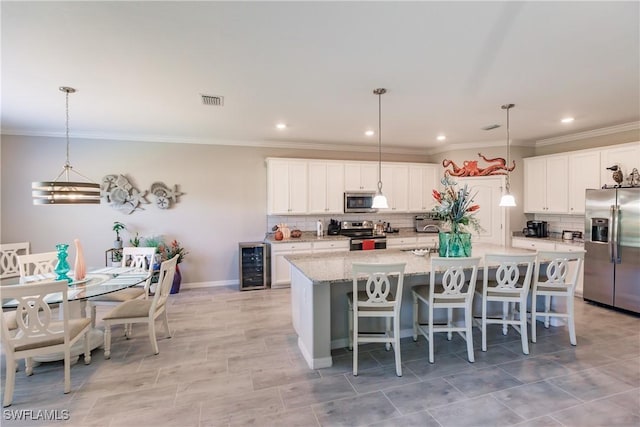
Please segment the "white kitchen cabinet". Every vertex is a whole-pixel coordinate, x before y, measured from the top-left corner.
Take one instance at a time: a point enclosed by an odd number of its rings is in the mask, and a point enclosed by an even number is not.
[[[600,168],[600,151],[586,151],[584,152],[570,153],[568,158],[569,166],[568,194],[569,200],[569,214],[584,214],[585,210],[585,189],[596,189],[600,188],[600,175],[594,172]]]
[[[517,248],[527,249],[537,251],[541,250],[546,251],[551,251],[555,250],[555,243],[547,240],[541,240],[531,237],[533,238],[512,238],[512,247]]]
[[[345,238],[344,240],[332,240],[312,242],[294,242],[290,241],[274,243],[271,244],[271,288],[278,288],[289,287],[291,282],[290,264],[285,258],[285,256],[292,255],[320,253],[335,252],[346,252],[350,250],[350,244],[349,240]]]
[[[525,194],[524,211],[531,213],[568,213],[568,155],[554,155],[552,156],[547,156],[528,158],[524,158],[525,178]]]
[[[288,242],[286,243],[277,243],[271,244],[271,288],[287,287],[291,284],[290,269],[290,264],[285,258],[286,255],[312,253],[312,242]]]
[[[383,188],[382,190],[387,199],[389,207],[389,211],[396,213],[408,211],[408,182],[409,178],[408,167],[407,165],[390,164],[383,164],[381,173]]]
[[[640,142],[636,142],[629,144],[623,144],[619,146],[615,146],[601,149],[600,177],[601,185],[612,186],[616,184],[612,177],[613,172],[605,168],[618,164],[621,167],[624,179],[623,184],[626,185],[626,179],[634,168],[640,169]]]
[[[469,192],[473,195],[474,203],[479,205],[480,209],[476,212],[475,216],[483,230],[478,233],[467,227],[472,236],[472,242],[492,243],[499,245],[504,245],[506,241],[506,208],[499,206],[505,181],[504,176],[488,176],[482,177],[455,178],[459,188],[468,184]]]
[[[267,159],[267,184],[268,214],[279,214],[283,215],[302,214],[307,213],[307,162],[302,160],[274,159]]]
[[[437,232],[433,234],[429,234],[423,235],[417,237],[417,249],[425,249],[432,248],[438,249],[439,239]]]
[[[344,181],[344,162],[318,162],[310,161],[308,164],[308,214],[342,214],[344,209],[343,205]]]
[[[345,187],[345,191],[377,191],[378,173],[378,163],[370,162],[349,162],[344,164]]]
[[[346,239],[344,240],[327,241],[317,242],[313,242],[313,253],[339,252],[346,252],[350,250],[350,241]]]
[[[417,248],[417,237],[391,237],[387,236],[387,249],[413,249]]]
[[[555,250],[562,251],[569,251],[571,252],[576,251],[580,251],[584,250],[584,246],[556,243]],[[583,295],[584,269],[584,265],[578,277],[578,281],[576,287],[575,294],[580,297],[584,296]],[[568,274],[569,276],[575,273],[576,265],[576,261],[568,263],[570,264]]]
[[[408,189],[409,198],[408,205],[409,212],[422,212],[432,210],[436,203],[433,197],[433,190],[439,188],[438,173],[438,169],[436,165],[409,165],[408,178],[409,182]]]

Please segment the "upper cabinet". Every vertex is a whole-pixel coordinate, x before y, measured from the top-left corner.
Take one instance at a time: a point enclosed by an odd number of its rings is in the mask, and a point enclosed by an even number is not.
[[[344,163],[345,191],[377,191],[378,173],[378,163],[370,162],[353,162],[353,163]]]
[[[568,156],[564,155],[559,155],[555,156],[547,156],[528,158],[524,158],[525,184],[524,211],[535,213],[568,213]]]
[[[585,189],[595,189],[600,188],[600,178],[599,174],[593,172],[598,170],[600,166],[600,151],[590,151],[588,152],[577,153],[569,155],[569,184],[568,188],[569,194],[569,214],[583,214],[585,211]]]
[[[300,159],[267,158],[268,215],[342,214],[344,210],[344,193],[350,191],[377,191],[379,162]],[[381,169],[383,192],[389,201],[389,209],[380,210],[380,213],[390,212],[397,213],[428,211],[433,207],[432,189],[437,187],[436,176],[438,165],[432,164],[382,162]]]
[[[344,184],[344,163],[338,162],[309,161],[308,166],[308,213],[311,214],[317,213],[322,214],[339,214],[343,213],[344,205],[343,195],[345,187]]]
[[[397,164],[384,164],[382,167],[381,174],[383,186],[383,193],[387,198],[390,212],[408,212],[409,201],[408,181],[409,173],[407,165]]]
[[[600,177],[601,185],[613,186],[617,183],[612,179],[613,172],[605,168],[618,165],[622,170],[624,180],[622,184],[627,185],[626,179],[635,167],[640,171],[640,141],[639,143],[627,144],[620,146],[615,146],[601,149]]]
[[[408,173],[408,193],[409,195],[408,208],[410,212],[417,212],[430,211],[435,205],[435,200],[433,197],[433,190],[439,188],[438,175],[438,167],[435,165],[410,165]]]
[[[599,189],[605,185],[610,186],[617,185],[612,177],[614,173],[606,168],[617,164],[622,170],[624,180],[622,184],[627,185],[626,179],[634,168],[640,169],[640,141],[601,148],[583,150],[558,154],[527,158],[524,159],[524,202],[524,212],[532,213],[584,214],[585,200],[585,189]]]
[[[307,162],[302,160],[290,159],[267,159],[267,184],[268,214],[280,214],[287,215],[307,213]]]

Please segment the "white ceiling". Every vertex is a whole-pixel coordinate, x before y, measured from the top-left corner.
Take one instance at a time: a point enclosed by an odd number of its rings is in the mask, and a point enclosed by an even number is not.
[[[372,89],[386,87],[389,92],[382,97],[382,143],[385,150],[434,150],[479,143],[504,143],[506,135],[504,103],[515,103],[510,119],[512,140],[525,142],[640,121],[640,2],[205,2],[1,2],[2,66],[2,132],[6,134],[64,135],[64,95],[57,88],[65,84],[78,90],[70,98],[71,136],[142,140],[234,144],[279,144],[332,147],[362,145],[377,148],[377,137],[365,137],[364,130],[378,128],[378,100]],[[224,95],[224,107],[204,106],[200,94]],[[282,132],[273,127],[280,120],[290,127]],[[559,122],[564,116],[576,117],[570,126]],[[491,123],[503,126],[493,131],[480,130]],[[435,141],[439,133],[447,134],[447,142]]]

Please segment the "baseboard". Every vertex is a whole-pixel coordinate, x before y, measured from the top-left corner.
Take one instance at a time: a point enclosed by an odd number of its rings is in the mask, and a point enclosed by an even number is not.
[[[214,287],[239,286],[239,280],[224,280],[220,281],[195,282],[187,283],[181,283],[181,289],[192,289]]]

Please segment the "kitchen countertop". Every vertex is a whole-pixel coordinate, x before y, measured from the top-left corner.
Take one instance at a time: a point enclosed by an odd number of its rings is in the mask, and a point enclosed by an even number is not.
[[[277,241],[274,237],[274,233],[267,233],[264,239],[264,243],[274,244],[283,243],[333,241],[347,241],[351,238],[347,236],[339,235],[325,235],[318,238],[315,231],[303,231],[301,237]],[[437,236],[437,233],[419,233],[414,230],[416,229],[412,227],[410,228],[399,228],[397,233],[386,233],[385,236],[387,239],[394,238],[402,238],[424,236]]]
[[[324,282],[335,283],[351,280],[352,262],[378,263],[406,263],[405,276],[420,275],[428,274],[430,268],[429,255],[418,256],[407,250],[392,249],[372,251],[357,251],[336,253],[293,255],[284,257],[314,283]],[[472,256],[482,258],[486,253],[520,254],[535,253],[534,251],[492,244],[480,243],[473,243],[472,248]]]
[[[560,233],[553,233],[548,237],[544,238],[530,237],[525,236],[520,232],[512,234],[512,239],[521,239],[529,241],[544,241],[563,244],[584,247],[584,239],[563,240]]]

